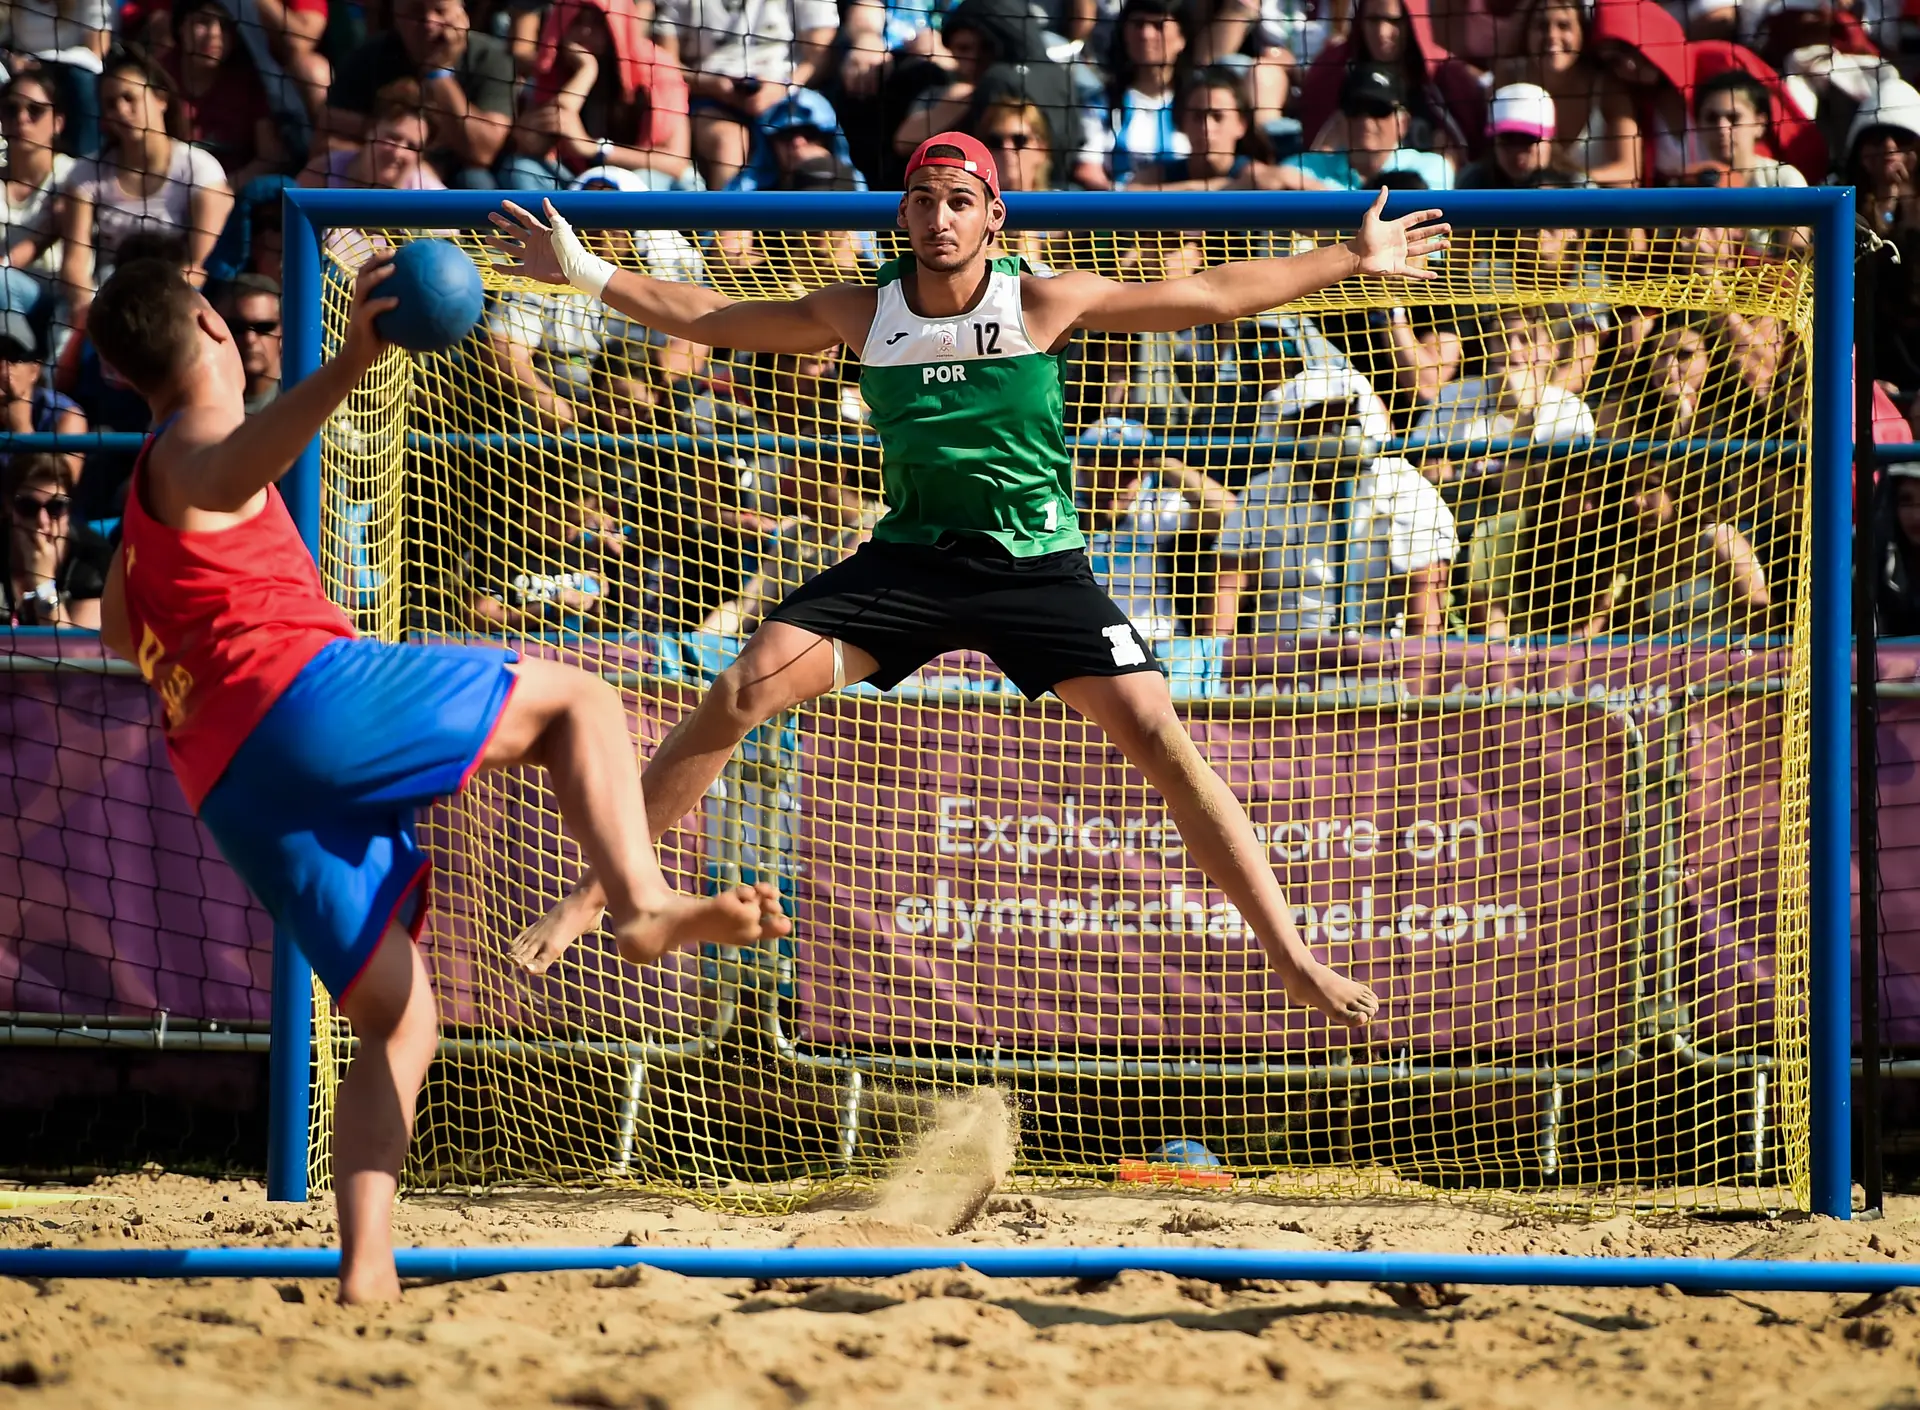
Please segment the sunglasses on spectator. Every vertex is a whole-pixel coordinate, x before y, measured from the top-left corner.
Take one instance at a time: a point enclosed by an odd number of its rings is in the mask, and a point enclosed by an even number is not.
[[[1037,140],[1035,134],[1028,132],[996,132],[988,135],[987,143],[992,146],[1023,151],[1036,144]]]
[[[385,146],[408,152],[417,153],[421,150],[417,144],[399,139],[389,135],[376,135],[371,139],[374,144]]]
[[[230,325],[237,332],[243,331],[250,334],[263,337],[277,334],[281,328],[278,320],[237,320]]]
[[[828,140],[827,134],[818,128],[809,126],[796,126],[781,129],[770,135],[776,140],[805,138],[824,145]]]
[[[48,102],[36,102],[29,100],[17,100],[0,103],[0,117],[10,118],[16,121],[24,120],[37,121],[47,116],[52,110],[52,104]]]
[[[44,499],[29,492],[24,492],[16,495],[13,501],[13,510],[15,517],[24,522],[33,522],[43,510],[54,521],[64,520],[69,512],[71,497],[64,493],[56,493]]]

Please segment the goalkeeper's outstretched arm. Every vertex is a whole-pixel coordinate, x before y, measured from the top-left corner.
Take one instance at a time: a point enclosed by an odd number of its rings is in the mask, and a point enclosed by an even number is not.
[[[1435,276],[1419,262],[1446,249],[1450,226],[1440,222],[1440,210],[1424,210],[1390,221],[1380,216],[1388,194],[1383,188],[1352,240],[1289,257],[1222,264],[1188,277],[1163,282],[1124,284],[1086,273],[1068,273],[1036,284],[1036,302],[1049,307],[1065,327],[1109,333],[1179,332],[1197,326],[1227,322],[1272,310],[1358,273],[1425,280]]]
[[[509,201],[493,217],[492,246],[506,258],[508,271],[545,283],[571,286],[610,305],[645,327],[703,346],[766,353],[803,353],[821,351],[845,342],[846,328],[867,326],[850,303],[858,292],[850,286],[829,287],[796,300],[734,300],[705,286],[659,280],[615,266],[592,253],[549,201],[544,204],[544,221]]]

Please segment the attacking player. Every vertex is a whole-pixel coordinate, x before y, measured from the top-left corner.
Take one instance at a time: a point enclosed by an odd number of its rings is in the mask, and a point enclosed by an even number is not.
[[[653,856],[624,707],[612,687],[584,672],[501,649],[387,644],[360,638],[324,584],[275,485],[384,349],[373,320],[397,302],[378,293],[392,266],[384,257],[361,271],[339,355],[252,418],[244,413],[245,372],[227,324],[169,263],[148,258],[120,265],[92,302],[87,328],[103,359],[146,398],[155,425],[134,468],[124,512],[123,541],[102,600],[103,640],[138,666],[163,700],[168,749],[184,792],[231,864],[312,963],[360,1041],[336,1101],[333,1164],[342,1248],[340,1297],[350,1303],[398,1296],[390,1211],[421,1085],[436,1051],[438,1014],[414,938],[426,917],[428,861],[414,840],[413,809],[459,791],[477,771],[526,763],[545,765],[565,819],[603,883],[618,953],[639,964],[694,943],[747,944],[788,929],[771,885],[696,899],[670,890]]]
[[[1350,1025],[1364,1024],[1378,1008],[1373,991],[1318,962],[1306,948],[1243,807],[1186,734],[1150,649],[1091,575],[1073,501],[1073,462],[1065,442],[1060,354],[1075,332],[1170,333],[1260,314],[1357,274],[1430,277],[1417,261],[1445,249],[1448,230],[1434,210],[1383,220],[1384,189],[1352,240],[1287,258],[1230,263],[1162,283],[1123,284],[1080,271],[1040,278],[994,248],[1007,216],[992,155],[974,138],[949,131],[926,140],[910,159],[898,215],[912,253],[881,268],[876,285],[835,284],[795,300],[734,301],[713,290],[618,270],[589,253],[549,201],[544,223],[510,202],[494,218],[496,248],[530,278],[579,288],[653,330],[700,345],[794,355],[843,345],[860,358],[862,390],[882,446],[887,515],[856,554],[814,578],[773,611],[700,703],[664,740],[643,774],[652,834],[672,828],[698,803],[741,741],[759,724],[800,703],[857,680],[889,689],[936,655],[961,648],[984,651],[1030,699],[1049,691],[1100,726],[1161,794],[1197,864],[1243,913],[1291,997]],[[547,967],[600,913],[604,890],[589,872],[562,903],[515,944],[516,955],[534,972]]]

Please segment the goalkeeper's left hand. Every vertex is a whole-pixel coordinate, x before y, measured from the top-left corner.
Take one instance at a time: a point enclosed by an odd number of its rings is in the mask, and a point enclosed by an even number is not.
[[[503,202],[503,208],[488,217],[496,231],[488,239],[493,248],[504,257],[508,271],[542,283],[571,286],[594,297],[599,297],[617,268],[587,250],[568,221],[557,212],[550,200],[544,202],[545,223],[511,201]]]
[[[1442,212],[1436,209],[1421,210],[1394,220],[1382,220],[1381,214],[1389,194],[1384,186],[1363,219],[1360,231],[1348,244],[1358,259],[1360,273],[1422,279],[1435,278],[1435,272],[1424,267],[1424,257],[1446,250],[1451,226],[1441,222]]]

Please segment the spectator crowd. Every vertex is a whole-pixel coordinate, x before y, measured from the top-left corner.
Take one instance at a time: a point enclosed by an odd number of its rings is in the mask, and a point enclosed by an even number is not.
[[[1863,223],[1903,256],[1883,267],[1875,321],[1876,433],[1902,440],[1920,381],[1920,177],[1920,22],[1884,0],[559,0],[13,0],[0,41],[0,161],[7,225],[0,269],[0,393],[12,431],[145,431],[144,406],[101,365],[84,335],[88,302],[114,264],[143,253],[172,257],[228,318],[257,411],[280,386],[280,193],[287,187],[656,191],[893,189],[918,142],[957,127],[988,145],[1009,192],[1714,187],[1857,186]],[[1653,266],[1691,288],[1751,289],[1806,248],[1800,231],[1531,229],[1458,242],[1443,273],[1469,299],[1271,316],[1177,335],[1083,339],[1069,354],[1068,428],[1094,564],[1150,640],[1352,628],[1406,633],[1743,635],[1779,630],[1797,577],[1800,460],[1763,445],[1804,435],[1805,347],[1779,318],[1688,298],[1665,310],[1608,301],[1607,286]],[[609,431],[641,451],[467,466],[466,510],[426,506],[459,569],[419,593],[435,624],[465,630],[748,630],[779,596],[856,545],[882,512],[852,357],[743,357],[677,342],[566,297],[511,292],[494,298],[449,417],[471,430]],[[11,455],[1,600],[16,625],[89,623],[131,467],[125,453]],[[602,252],[670,278],[779,292],[869,276],[893,248],[889,232],[595,232]],[[1225,258],[1288,252],[1272,235],[1017,231],[1003,241],[1039,274],[1071,264],[1123,277],[1173,277]],[[1887,496],[1884,601],[1920,588],[1918,491]],[[1684,449],[1618,455],[1619,442]]]

